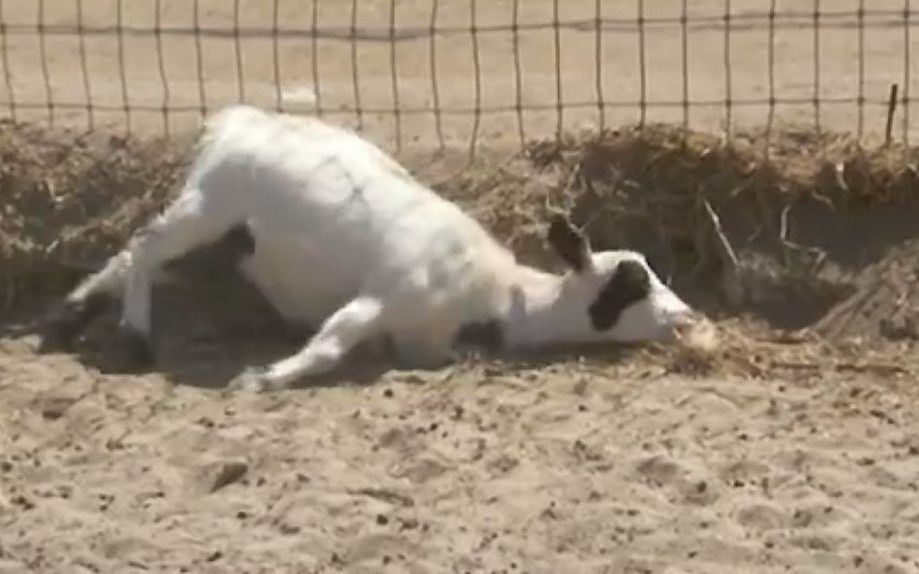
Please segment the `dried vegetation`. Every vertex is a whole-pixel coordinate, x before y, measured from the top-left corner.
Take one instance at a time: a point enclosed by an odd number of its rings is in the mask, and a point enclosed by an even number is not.
[[[562,209],[587,231],[596,248],[629,247],[644,251],[661,275],[716,320],[719,344],[653,351],[672,367],[686,372],[735,371],[755,375],[771,369],[790,369],[807,373],[811,365],[828,365],[825,345],[858,339],[911,340],[919,329],[912,300],[918,250],[909,241],[919,234],[919,203],[916,199],[918,151],[897,146],[862,147],[849,137],[788,132],[775,135],[766,155],[762,136],[740,134],[730,141],[708,134],[688,133],[666,126],[646,126],[534,143],[507,162],[482,161],[436,185],[438,190],[460,203],[528,260],[553,265],[541,241],[546,213]],[[190,142],[137,141],[99,136],[76,136],[8,123],[0,125],[0,308],[7,319],[21,316],[68,288],[78,276],[96,267],[175,192],[189,159]],[[840,357],[833,368],[862,368]],[[878,359],[878,369],[898,370]]]

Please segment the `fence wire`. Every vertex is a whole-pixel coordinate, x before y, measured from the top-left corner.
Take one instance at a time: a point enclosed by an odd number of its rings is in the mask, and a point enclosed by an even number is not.
[[[245,102],[287,112],[328,116],[373,135],[382,143],[400,151],[405,145],[440,148],[506,141],[519,146],[534,137],[557,136],[570,129],[668,121],[688,129],[724,130],[759,126],[769,138],[780,123],[800,128],[878,134],[908,144],[915,128],[911,120],[913,27],[916,23],[910,0],[784,0],[410,0],[191,0],[0,0],[0,115],[14,120],[90,129],[118,129],[133,133],[171,134],[198,126],[209,113],[230,103]]]

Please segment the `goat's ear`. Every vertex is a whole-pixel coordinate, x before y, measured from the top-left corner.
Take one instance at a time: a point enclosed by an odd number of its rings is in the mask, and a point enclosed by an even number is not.
[[[590,268],[592,263],[590,246],[586,237],[572,225],[566,217],[556,214],[551,219],[547,236],[548,242],[555,252],[576,272],[581,272]]]

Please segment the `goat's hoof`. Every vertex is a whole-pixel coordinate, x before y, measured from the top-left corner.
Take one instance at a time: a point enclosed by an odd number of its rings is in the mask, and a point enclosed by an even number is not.
[[[118,339],[116,348],[117,360],[117,367],[119,371],[129,373],[139,373],[150,369],[155,363],[155,357],[151,345],[145,336],[131,328],[122,326],[118,331]]]
[[[231,391],[238,391],[259,393],[271,390],[275,390],[278,388],[269,377],[267,368],[261,367],[249,367],[230,380],[225,389]]]
[[[39,321],[39,339],[38,352],[45,353],[71,350],[74,341],[92,319],[105,309],[106,302],[105,297],[95,296],[82,300],[63,300],[51,308]]]

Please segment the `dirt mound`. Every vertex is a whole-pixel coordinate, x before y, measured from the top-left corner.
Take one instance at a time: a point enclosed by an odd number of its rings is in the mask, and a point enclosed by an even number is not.
[[[524,156],[485,171],[474,172],[443,187],[524,252],[542,258],[540,228],[547,212],[558,208],[572,213],[574,221],[584,227],[596,248],[635,248],[647,254],[652,265],[695,305],[718,317],[745,315],[763,319],[776,328],[795,329],[811,326],[876,275],[875,265],[891,248],[919,234],[919,204],[915,196],[917,151],[900,147],[862,148],[850,137],[788,132],[775,137],[767,158],[760,137],[753,133],[728,142],[714,135],[691,133],[685,137],[679,129],[653,125],[642,130],[625,129],[579,138],[533,143]]]
[[[153,140],[132,140],[98,134],[86,135],[3,122],[0,126],[0,286],[3,301],[0,317],[12,313],[19,307],[60,293],[79,276],[97,267],[121,246],[133,231],[161,207],[175,188],[188,157],[188,143]]]
[[[854,293],[843,302],[835,307],[815,325],[814,329],[828,339],[836,341],[868,341],[882,339],[898,341],[919,339],[919,240],[912,240],[895,247],[879,261],[866,267],[859,273],[854,286]]]
[[[910,290],[869,288],[880,276],[889,277],[913,268],[892,260],[909,261],[908,246],[891,253],[891,263],[880,263],[890,249],[919,234],[919,203],[915,199],[917,151],[895,146],[865,150],[849,137],[786,132],[775,137],[767,158],[759,135],[741,135],[729,142],[709,134],[689,133],[662,125],[533,143],[524,153],[499,163],[484,160],[434,186],[461,204],[530,262],[555,265],[542,240],[547,213],[564,210],[587,231],[596,249],[631,247],[647,254],[652,265],[693,304],[717,319],[744,317],[786,330],[818,325],[817,331],[835,339],[860,334],[867,337],[907,336],[912,319],[893,317],[912,308]],[[51,296],[59,296],[81,275],[97,267],[176,192],[190,158],[191,141],[130,140],[56,132],[3,122],[0,126],[0,283],[4,317],[22,317]],[[861,308],[858,300],[872,299],[874,311],[856,320],[847,310]],[[897,285],[908,285],[911,275],[903,275]]]

